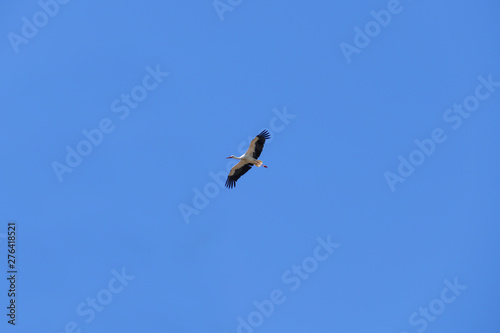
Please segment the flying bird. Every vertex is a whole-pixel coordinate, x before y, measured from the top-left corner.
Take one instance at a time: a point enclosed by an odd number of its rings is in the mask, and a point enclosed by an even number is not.
[[[251,169],[253,165],[260,167],[268,168],[262,161],[258,159],[263,149],[266,139],[270,139],[270,133],[266,130],[264,130],[259,134],[252,140],[248,149],[242,156],[238,157],[232,155],[226,158],[229,159],[236,159],[240,160],[231,170],[226,181],[225,186],[228,188],[232,188],[236,185],[236,181],[243,175]]]

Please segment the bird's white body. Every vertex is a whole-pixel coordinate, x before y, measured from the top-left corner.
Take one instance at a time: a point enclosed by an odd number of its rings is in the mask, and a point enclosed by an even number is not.
[[[240,160],[241,162],[240,161],[237,165],[240,163],[247,164],[249,163],[254,165],[258,167],[261,167],[263,163],[263,161],[256,159],[249,155],[245,154],[244,154],[239,157],[232,155],[231,158]]]

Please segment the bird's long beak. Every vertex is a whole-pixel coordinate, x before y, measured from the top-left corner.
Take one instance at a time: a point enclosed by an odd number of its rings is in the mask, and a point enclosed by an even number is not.
[[[233,157],[229,156],[231,157],[226,157],[226,159],[231,159]]]

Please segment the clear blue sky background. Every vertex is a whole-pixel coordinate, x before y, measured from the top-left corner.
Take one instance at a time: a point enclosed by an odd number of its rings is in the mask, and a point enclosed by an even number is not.
[[[75,324],[83,332],[238,332],[238,316],[245,319],[277,288],[286,298],[253,332],[499,332],[500,233],[499,126],[500,87],[480,88],[482,94],[490,93],[456,130],[443,118],[449,108],[475,94],[479,76],[500,82],[500,6],[498,2],[402,0],[391,21],[347,62],[339,44],[354,45],[355,27],[363,29],[373,18],[369,12],[387,9],[388,1],[244,1],[219,17],[211,1],[70,2],[60,6],[57,13],[15,52],[7,34],[22,35],[23,18],[43,20],[37,0],[0,4],[2,114],[1,119],[1,241],[0,325],[4,331],[60,333]],[[209,174],[225,172],[229,155],[240,153],[238,147],[266,127],[273,133],[261,156],[269,169],[254,168],[231,190],[219,188]],[[17,326],[7,325],[6,230],[9,219],[18,222]],[[417,146],[413,141],[428,139],[437,127],[447,136],[403,183],[397,182],[392,192],[383,173],[398,173],[399,155],[407,159]],[[93,130],[107,117],[115,128],[59,182],[52,162],[66,164],[67,145],[74,150],[85,137],[82,130]],[[122,120],[125,104],[118,101],[113,112],[112,103],[123,94],[139,93],[148,67],[170,73]],[[318,245],[317,237],[341,244],[325,261],[311,259]],[[295,291],[289,281],[291,267],[305,262],[311,273]],[[106,303],[92,319],[87,299],[97,298]],[[468,287],[457,296],[444,288],[455,280]],[[431,305],[439,314],[427,322],[418,311]],[[123,271],[131,277],[122,289],[111,271]],[[285,110],[291,115],[286,124],[274,117]],[[449,305],[440,300],[443,289],[446,298],[455,297]],[[209,199],[194,195],[208,190]],[[414,312],[418,324],[408,321]]]

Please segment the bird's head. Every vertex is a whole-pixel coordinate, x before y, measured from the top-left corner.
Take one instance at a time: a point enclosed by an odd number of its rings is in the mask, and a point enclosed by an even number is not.
[[[225,159],[229,159],[234,158],[236,157],[233,155],[230,156]]]

